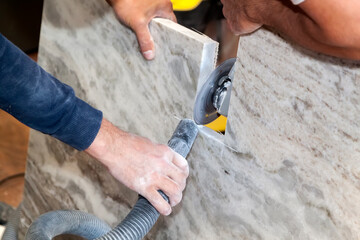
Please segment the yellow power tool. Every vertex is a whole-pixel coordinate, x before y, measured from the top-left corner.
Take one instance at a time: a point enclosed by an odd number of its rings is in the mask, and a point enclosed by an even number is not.
[[[226,118],[228,115],[232,85],[232,83],[234,76],[234,66],[237,58],[232,58],[225,61],[216,68],[210,75],[206,81],[201,88],[197,95],[194,107],[194,121],[199,125],[204,125],[216,131],[224,132],[226,125]],[[220,127],[224,129],[219,130]]]
[[[173,5],[173,10],[176,11],[190,11],[194,9],[199,6],[202,1],[203,0],[171,0]],[[216,118],[212,118],[212,120],[209,124],[209,121],[205,126],[215,131],[220,132],[225,132],[227,117],[223,115],[217,113]],[[201,123],[204,124],[204,122]]]
[[[200,4],[202,0],[171,0],[171,1],[173,5],[173,10],[176,11],[189,11],[194,9]]]

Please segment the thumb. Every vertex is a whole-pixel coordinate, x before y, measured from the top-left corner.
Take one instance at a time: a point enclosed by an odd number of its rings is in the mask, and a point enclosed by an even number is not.
[[[134,29],[139,45],[140,49],[142,54],[146,60],[152,60],[155,56],[155,51],[153,39],[151,35],[149,30],[148,25],[142,25],[135,29]]]

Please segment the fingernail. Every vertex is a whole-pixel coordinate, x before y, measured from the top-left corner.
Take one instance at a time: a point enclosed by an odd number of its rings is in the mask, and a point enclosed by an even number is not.
[[[146,58],[144,59],[151,60],[153,59],[155,55],[154,56],[154,51],[150,50],[143,52],[143,56]]]

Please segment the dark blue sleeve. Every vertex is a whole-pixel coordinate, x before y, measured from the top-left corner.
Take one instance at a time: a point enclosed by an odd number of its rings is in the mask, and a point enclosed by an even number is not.
[[[52,136],[66,143],[79,150],[83,150],[89,147],[98,133],[102,119],[102,112],[95,109],[80,99],[76,97],[73,89],[69,86],[61,82],[45,71],[20,50],[0,34],[0,108],[6,111],[23,123],[30,127]]]

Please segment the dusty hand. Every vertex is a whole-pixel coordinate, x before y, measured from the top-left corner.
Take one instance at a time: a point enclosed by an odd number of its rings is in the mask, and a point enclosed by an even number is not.
[[[252,32],[256,30],[262,26],[261,16],[264,10],[267,9],[267,0],[220,0],[223,4],[223,13],[231,29],[235,34],[240,35],[247,34]]]
[[[119,20],[124,24],[130,27],[135,33],[137,37],[140,49],[145,59],[150,60],[154,58],[155,54],[154,42],[149,31],[148,25],[152,18],[157,17],[161,17],[169,19],[176,22],[176,18],[173,12],[171,0],[106,0],[113,8]]]
[[[85,151],[107,166],[112,175],[126,186],[142,195],[163,215],[169,215],[171,212],[171,207],[176,205],[182,200],[182,191],[184,190],[189,172],[187,161],[181,156],[166,146],[152,143],[150,140],[124,132],[113,125],[105,119],[103,119],[99,133],[89,148]],[[157,191],[161,190],[170,198],[170,206]]]

